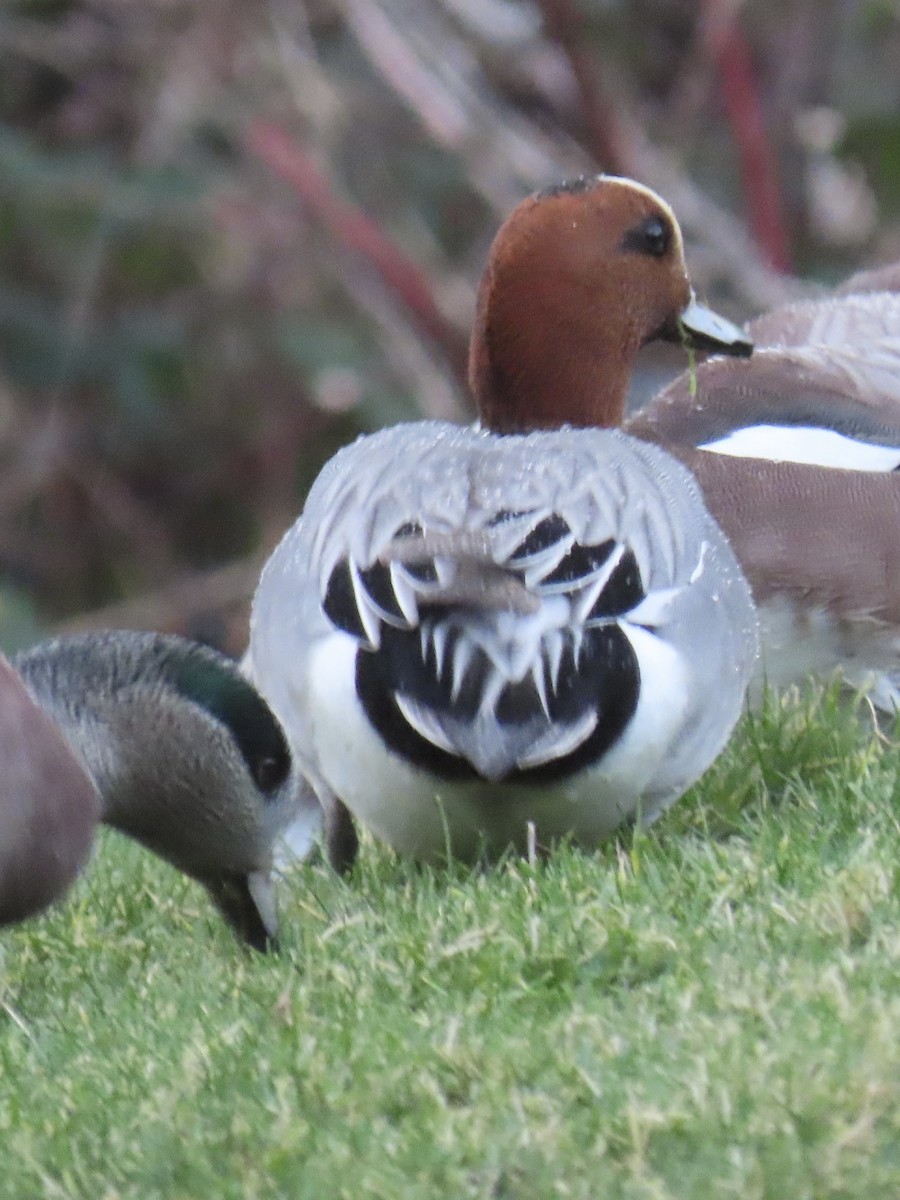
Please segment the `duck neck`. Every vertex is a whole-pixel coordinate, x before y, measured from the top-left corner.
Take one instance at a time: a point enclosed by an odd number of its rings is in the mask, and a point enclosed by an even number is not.
[[[202,813],[188,802],[190,793],[171,786],[184,772],[183,748],[178,744],[178,727],[158,706],[150,720],[145,699],[133,694],[116,668],[93,676],[89,682],[65,671],[66,664],[59,663],[56,670],[25,677],[40,707],[55,721],[92,780],[100,800],[99,821],[136,840],[188,874],[195,874],[182,850],[196,843],[195,818]]]
[[[503,434],[558,428],[564,424],[579,427],[617,427],[623,421],[631,361],[639,347],[621,327],[608,334],[609,323],[594,305],[559,307],[559,289],[531,287],[527,296],[517,298],[508,285],[495,289],[489,274],[483,282],[470,349],[469,380],[484,428]]]
[[[100,820],[128,832],[130,823],[128,802],[131,789],[125,744],[127,732],[120,719],[129,712],[118,700],[118,691],[126,681],[115,662],[92,658],[87,668],[77,645],[70,647],[58,642],[48,650],[38,649],[15,660],[15,665],[39,706],[58,726],[95,785],[101,804]]]
[[[43,711],[55,722],[93,782],[100,801],[99,819],[104,823],[127,830],[128,821],[122,800],[129,794],[115,728],[92,712],[90,705],[73,704],[31,684],[32,692]]]
[[[100,796],[102,822],[123,832],[133,833],[132,799],[134,791],[123,754],[119,731],[114,723],[86,709],[78,714],[70,713],[68,724],[62,714],[58,719],[72,746],[81,756]]]

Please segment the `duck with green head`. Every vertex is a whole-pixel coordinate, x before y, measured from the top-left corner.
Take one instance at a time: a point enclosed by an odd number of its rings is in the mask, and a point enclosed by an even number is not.
[[[5,854],[0,888],[8,895],[0,918],[9,920],[42,906],[67,885],[83,861],[97,818],[134,838],[202,884],[237,935],[256,949],[265,949],[275,935],[277,923],[270,875],[273,843],[302,806],[306,786],[294,771],[285,737],[270,709],[232,661],[208,648],[170,635],[117,631],[67,637],[44,643],[18,656],[0,679],[0,697],[29,732],[18,753],[16,783],[8,778],[0,818]],[[25,875],[47,879],[34,901],[16,897]],[[55,834],[58,851],[41,844],[40,831],[50,827],[51,814],[62,815]],[[24,810],[29,834],[23,835],[9,813]],[[58,852],[69,859],[55,872],[46,867]]]

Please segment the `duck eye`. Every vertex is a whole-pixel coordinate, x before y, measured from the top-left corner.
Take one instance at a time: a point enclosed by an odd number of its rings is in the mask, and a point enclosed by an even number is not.
[[[672,238],[671,226],[664,218],[655,215],[645,219],[638,225],[627,232],[622,242],[624,249],[658,258],[663,256],[668,252]]]
[[[288,772],[288,765],[283,759],[266,756],[262,756],[253,763],[252,770],[252,776],[258,788],[265,793],[271,792],[284,781]]]

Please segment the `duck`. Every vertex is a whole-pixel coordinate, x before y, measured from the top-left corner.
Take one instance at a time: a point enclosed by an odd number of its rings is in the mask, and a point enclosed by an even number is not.
[[[757,652],[756,619],[749,586],[688,471],[664,450],[621,432],[631,361],[645,343],[657,337],[742,357],[753,350],[746,333],[698,302],[687,275],[681,232],[670,207],[655,192],[633,181],[604,175],[557,185],[525,199],[504,222],[490,247],[470,343],[469,378],[480,416],[475,428],[424,420],[383,429],[339,450],[314,481],[302,513],[265,564],[253,601],[246,669],[287,731],[293,753],[322,804],[327,855],[339,871],[351,868],[358,849],[357,821],[401,854],[423,862],[488,862],[508,852],[542,854],[564,839],[590,849],[631,821],[649,822],[683,794],[719,754],[738,718]]]
[[[297,818],[305,787],[295,772],[284,732],[271,711],[234,662],[215,650],[176,636],[132,631],[104,631],[69,635],[40,643],[14,657],[0,675],[0,734],[5,740],[0,893],[4,898],[2,921],[17,920],[39,909],[62,893],[82,868],[99,821],[131,837],[204,886],[214,904],[241,941],[262,952],[275,944],[277,917],[271,872],[274,847],[281,832]]]
[[[33,699],[21,678],[4,656],[0,656],[0,883],[0,926],[10,925],[37,914],[67,891],[87,861],[100,813],[100,798],[93,782],[63,734]]]
[[[847,686],[869,698],[876,710],[892,716],[900,702],[900,264],[890,264],[854,275],[832,294],[795,302],[756,318],[748,326],[756,351],[745,363],[715,355],[676,379],[624,424],[628,434],[663,445],[690,468],[714,517],[727,536],[753,591],[760,620],[761,652],[748,696],[758,706],[769,687],[778,693],[811,679],[829,680],[838,671]]]

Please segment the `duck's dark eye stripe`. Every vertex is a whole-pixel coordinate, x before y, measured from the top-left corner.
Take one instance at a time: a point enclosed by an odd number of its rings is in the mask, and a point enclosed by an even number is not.
[[[659,215],[654,215],[647,218],[626,233],[622,242],[622,249],[654,257],[663,257],[669,250],[673,236],[671,225],[665,218]]]
[[[392,617],[406,624],[406,620],[397,600],[391,579],[389,566],[377,562],[371,567],[359,572],[362,583],[376,605],[388,617]]]
[[[368,641],[368,634],[359,613],[348,560],[344,559],[336,564],[330,575],[322,603],[322,609],[334,626],[363,641]]]
[[[558,514],[554,513],[539,522],[525,537],[510,557],[510,561],[514,562],[531,557],[547,549],[571,535],[571,531],[567,522]]]
[[[575,543],[563,557],[555,568],[541,580],[542,584],[560,584],[575,583],[590,576],[606,562],[616,545],[615,539],[608,539],[602,543],[594,545],[583,545]]]
[[[632,609],[643,599],[645,594],[638,564],[632,551],[627,549],[612,572],[608,581],[587,616],[587,620],[620,616]]]
[[[186,654],[180,650],[169,659],[166,669],[173,685],[184,698],[200,706],[227,727],[253,779],[262,792],[269,794],[282,784],[289,774],[291,760],[286,740],[280,725],[261,696],[229,660],[218,661],[205,648],[193,647]]]

